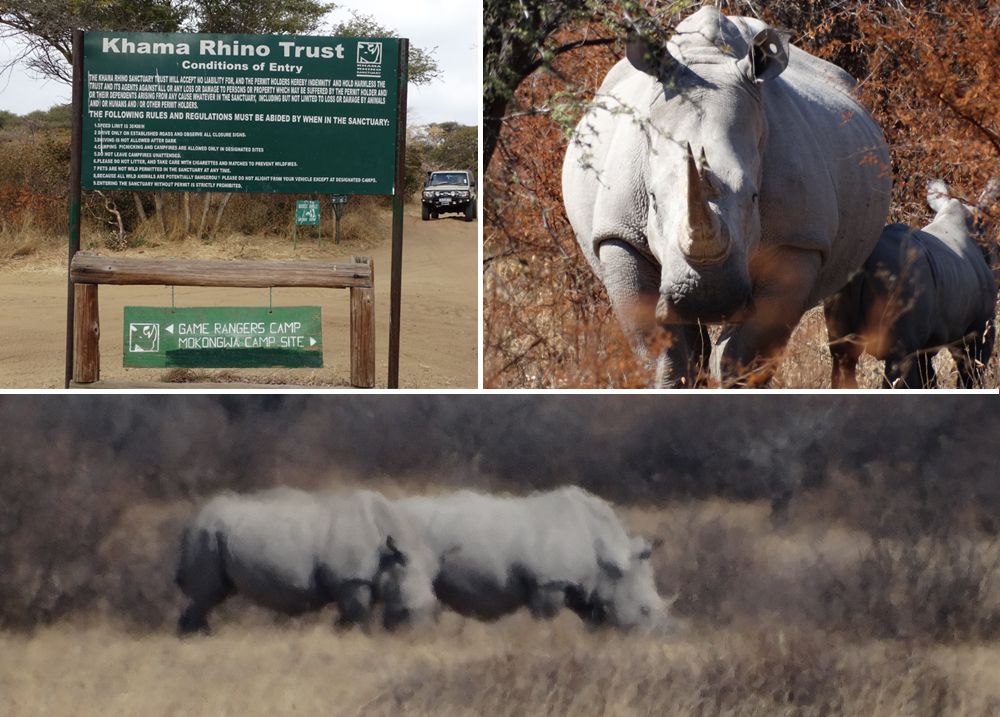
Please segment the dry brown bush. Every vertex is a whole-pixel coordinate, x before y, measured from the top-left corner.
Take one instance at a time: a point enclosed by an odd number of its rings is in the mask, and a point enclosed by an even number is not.
[[[21,123],[12,129],[0,129],[0,259],[31,255],[41,246],[66,241],[68,210],[69,129]],[[82,230],[86,247],[114,250],[185,239],[182,205],[184,193],[161,192],[165,226],[155,214],[152,194],[139,193],[147,215],[145,222],[140,218],[133,193],[121,191],[96,192],[83,191]],[[207,196],[210,203],[202,238],[210,240],[231,234],[293,236],[295,200],[305,198],[315,199],[315,195],[261,194],[233,193],[227,202],[219,226],[215,227],[215,218],[224,194],[188,193],[192,222],[187,236],[196,236]],[[352,196],[342,221],[342,238],[366,245],[375,243],[379,212],[376,208],[388,206],[385,197]],[[331,205],[324,199],[322,232],[325,240],[333,242],[335,222]],[[126,233],[124,245],[118,240],[117,217],[106,208],[110,204],[121,216]],[[316,227],[302,227],[299,234],[303,239],[312,240],[317,234]]]
[[[568,387],[622,388],[649,385],[652,375],[636,362],[614,319],[604,291],[580,254],[561,206],[560,176],[567,131],[612,65],[622,56],[621,47],[587,47],[558,56],[549,70],[537,70],[517,91],[513,111],[503,124],[498,149],[485,176],[484,271],[484,378],[488,387]],[[894,188],[890,220],[925,226],[930,216],[924,197],[928,178],[944,178],[960,196],[974,200],[997,169],[1000,158],[1000,109],[994,89],[1000,82],[1000,15],[995,3],[981,1],[959,4],[927,0],[905,4],[872,0],[753,3],[742,0],[726,0],[716,4],[729,13],[755,15],[792,31],[792,42],[840,65],[860,79],[859,94],[886,133],[893,164]],[[792,340],[773,385],[780,388],[829,388],[829,355],[825,328],[814,312]],[[605,26],[593,24],[563,28],[553,39],[554,45],[607,35]],[[984,250],[997,255],[1000,208],[995,204],[987,209],[992,226],[982,240]],[[858,379],[861,387],[880,387],[881,362],[865,361]],[[954,366],[943,351],[938,359],[943,387],[955,386]],[[988,367],[987,387],[1000,386],[1000,360],[995,355]]]

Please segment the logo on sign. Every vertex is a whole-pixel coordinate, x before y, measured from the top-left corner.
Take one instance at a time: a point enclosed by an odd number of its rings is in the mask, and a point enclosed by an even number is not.
[[[153,323],[130,323],[129,328],[129,352],[136,353],[154,353],[159,351],[159,324]]]
[[[357,75],[360,77],[381,77],[382,53],[382,42],[370,41],[359,41],[357,47]]]

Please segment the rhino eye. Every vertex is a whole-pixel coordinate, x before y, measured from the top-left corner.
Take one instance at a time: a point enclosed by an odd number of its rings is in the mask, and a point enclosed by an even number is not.
[[[752,203],[757,203],[758,199],[758,194],[756,193],[755,192],[752,196]]]

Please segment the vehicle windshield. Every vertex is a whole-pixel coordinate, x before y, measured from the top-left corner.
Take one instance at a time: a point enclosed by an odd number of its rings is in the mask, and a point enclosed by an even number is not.
[[[468,186],[468,178],[465,173],[453,172],[432,173],[428,186],[453,185]]]

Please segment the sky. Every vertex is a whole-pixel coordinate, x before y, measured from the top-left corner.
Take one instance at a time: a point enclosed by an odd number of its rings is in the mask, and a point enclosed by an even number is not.
[[[419,125],[452,120],[467,125],[478,125],[480,113],[482,52],[481,37],[481,3],[471,0],[342,0],[326,19],[330,26],[350,18],[350,10],[355,9],[365,14],[374,16],[382,25],[396,30],[397,36],[409,38],[411,45],[427,50],[437,47],[435,56],[443,76],[429,85],[408,88],[408,125]],[[0,109],[23,114],[68,102],[70,95],[69,86],[56,81],[39,79],[20,67],[0,77]],[[0,40],[0,64],[14,55],[17,49],[7,41]]]

